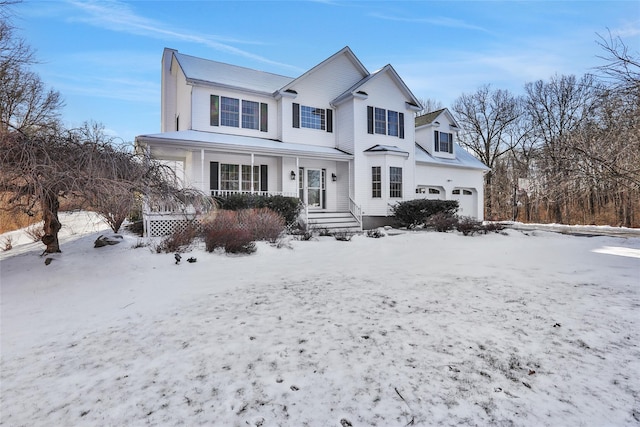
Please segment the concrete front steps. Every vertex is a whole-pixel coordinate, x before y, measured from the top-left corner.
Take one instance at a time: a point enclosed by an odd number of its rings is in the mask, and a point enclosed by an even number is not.
[[[361,232],[362,230],[361,226],[355,218],[350,212],[338,212],[316,211],[310,211],[308,213],[308,220],[310,228],[318,230],[322,230],[326,229],[329,232],[342,231],[357,232]]]

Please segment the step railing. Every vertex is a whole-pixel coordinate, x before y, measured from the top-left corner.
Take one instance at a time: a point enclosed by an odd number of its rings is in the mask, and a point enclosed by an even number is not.
[[[360,226],[361,228],[362,226],[362,210],[360,206],[355,203],[351,197],[349,199],[349,210],[358,222]]]

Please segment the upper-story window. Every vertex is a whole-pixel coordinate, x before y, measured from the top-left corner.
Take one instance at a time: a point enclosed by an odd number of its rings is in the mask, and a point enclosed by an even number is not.
[[[441,132],[436,130],[434,133],[434,151],[439,152],[444,152],[453,153],[453,134],[449,133]]]
[[[292,124],[294,128],[305,128],[321,130],[325,130],[328,132],[332,132],[333,122],[333,111],[330,109],[326,109],[302,105],[293,102],[293,122]]]
[[[224,126],[248,129],[254,129],[266,132],[268,131],[268,104],[216,95],[210,95],[210,126]],[[239,109],[242,104],[242,110]]]
[[[404,113],[393,111],[371,106],[367,106],[368,134],[380,134],[398,137],[404,140]]]
[[[399,123],[398,119],[399,113],[394,111],[389,110],[388,113],[388,135],[393,136],[398,136],[399,134]]]
[[[242,100],[242,127],[248,129],[259,129],[259,103],[252,101]]]
[[[220,110],[220,124],[223,126],[235,127],[239,127],[239,99],[225,97],[221,97]]]
[[[386,134],[386,117],[385,110],[380,108],[374,108],[374,130],[376,134]]]
[[[301,105],[301,127],[315,129],[325,130],[325,109]]]

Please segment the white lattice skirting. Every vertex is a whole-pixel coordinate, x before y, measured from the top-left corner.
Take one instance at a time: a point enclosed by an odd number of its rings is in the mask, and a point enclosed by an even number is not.
[[[161,218],[159,219],[149,219],[145,220],[145,232],[148,237],[159,237],[166,236],[178,230],[183,231],[191,224],[195,221],[182,218],[181,219],[169,218]]]

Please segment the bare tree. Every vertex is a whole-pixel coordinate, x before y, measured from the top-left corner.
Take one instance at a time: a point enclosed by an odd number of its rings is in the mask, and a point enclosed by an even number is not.
[[[44,127],[55,126],[59,118],[63,103],[59,92],[46,88],[38,75],[28,68],[35,62],[33,51],[23,40],[15,34],[15,30],[6,14],[0,14],[0,88],[0,131],[6,132],[10,129],[32,132]],[[4,2],[10,4],[13,2]]]
[[[147,196],[152,199],[160,199],[177,204],[206,204],[209,200],[194,190],[184,190],[173,185],[167,177],[172,171],[162,165],[145,160],[139,155],[112,145],[109,139],[85,124],[84,128],[43,133],[31,136],[17,131],[2,134],[0,141],[0,192],[10,194],[9,203],[4,209],[21,210],[33,215],[39,212],[44,220],[44,236],[42,240],[46,246],[45,253],[60,252],[58,233],[62,227],[58,215],[61,198],[73,197],[89,206],[94,205],[116,231],[137,197]]]
[[[602,77],[608,81],[613,89],[625,95],[630,95],[637,100],[640,93],[640,52],[630,53],[627,46],[620,37],[613,37],[609,31],[608,38],[598,35],[599,39],[596,43],[604,50],[604,54],[598,57],[606,62],[596,69]]]
[[[600,89],[592,76],[586,75],[579,79],[572,75],[553,76],[547,83],[541,80],[526,84],[526,110],[534,132],[534,136],[540,147],[538,161],[544,177],[544,193],[552,210],[554,221],[560,223],[564,221],[567,196],[572,190],[572,171],[578,163],[577,152],[572,148],[569,138],[571,134],[579,129],[582,124],[594,114],[597,104]]]
[[[463,94],[453,103],[453,110],[462,129],[460,143],[471,151],[491,170],[485,174],[485,206],[487,215],[493,218],[492,204],[493,190],[492,186],[493,170],[498,159],[510,151],[518,142],[521,138],[517,131],[520,127],[515,126],[522,114],[521,101],[507,90],[493,89],[488,85],[484,85],[472,94]]]
[[[439,101],[432,98],[420,98],[419,101],[423,108],[414,115],[418,116],[423,115],[432,112],[443,109],[444,108],[443,104]]]

